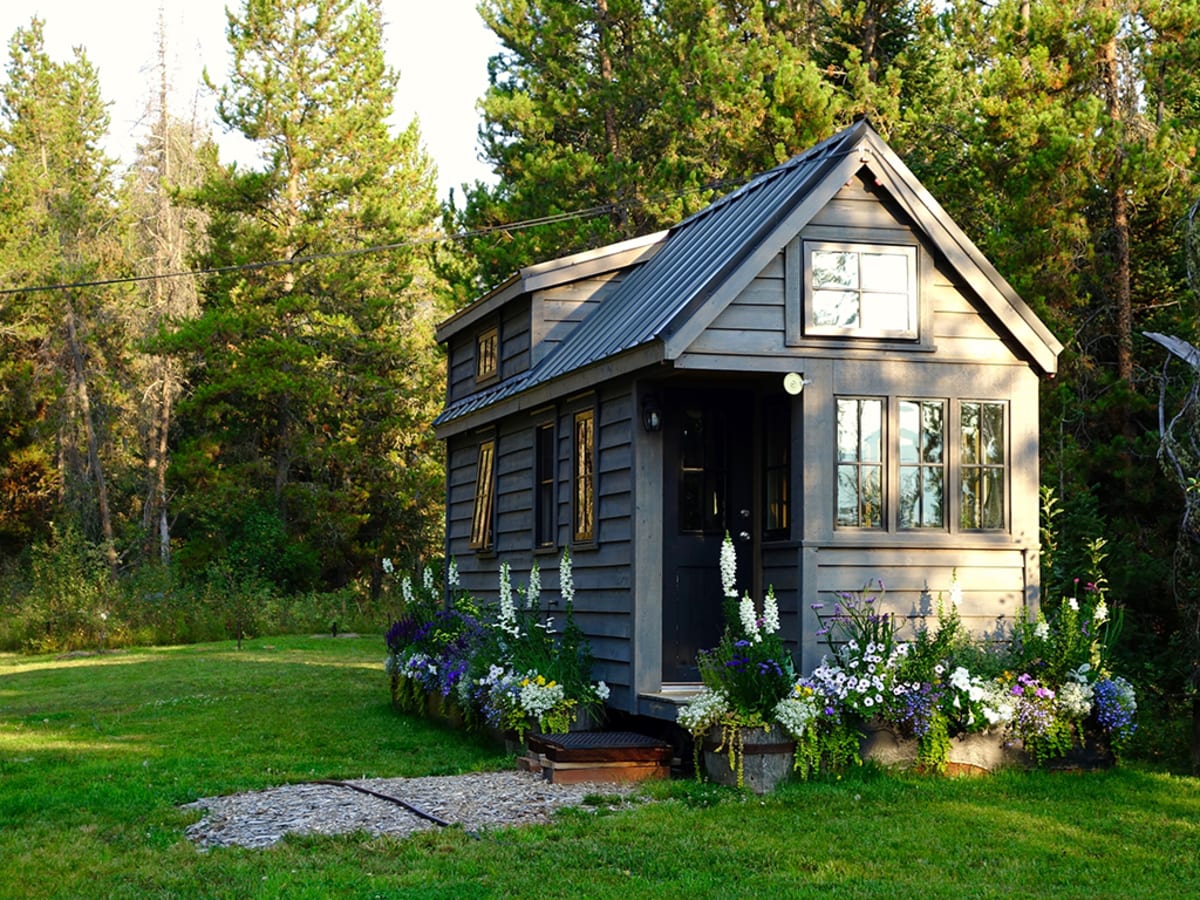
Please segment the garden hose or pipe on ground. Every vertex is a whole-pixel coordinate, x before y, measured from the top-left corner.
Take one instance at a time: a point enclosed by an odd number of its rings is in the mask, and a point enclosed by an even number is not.
[[[417,816],[441,827],[449,827],[454,824],[431,814],[399,798],[381,793],[352,783],[334,780],[318,780],[310,783],[341,787],[350,789],[400,806]]]

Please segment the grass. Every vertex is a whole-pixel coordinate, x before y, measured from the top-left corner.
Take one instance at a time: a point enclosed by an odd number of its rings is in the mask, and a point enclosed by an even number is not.
[[[656,802],[614,813],[593,809],[564,812],[553,824],[470,836],[456,828],[401,840],[360,835],[292,838],[269,850],[195,850],[182,832],[199,814],[177,808],[199,797],[319,778],[445,774],[511,765],[496,747],[391,711],[377,638],[280,638],[251,642],[240,652],[228,643],[62,659],[0,655],[0,897],[626,897],[856,896],[939,897],[1047,896],[1070,897],[1200,896],[1200,781],[1132,767],[1091,774],[1005,773],[982,779],[942,780],[858,770],[843,778],[787,786],[764,799],[687,780],[652,787]]]

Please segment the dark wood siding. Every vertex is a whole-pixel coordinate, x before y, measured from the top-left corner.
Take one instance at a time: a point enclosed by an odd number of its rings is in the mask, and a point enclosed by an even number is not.
[[[457,436],[449,440],[448,466],[447,552],[456,558],[463,587],[488,604],[497,602],[500,562],[508,561],[514,587],[526,585],[535,558],[541,570],[543,589],[542,604],[561,626],[562,606],[557,575],[563,546],[569,546],[571,522],[571,425],[575,412],[590,407],[596,409],[597,471],[596,487],[597,541],[571,548],[575,586],[575,616],[589,640],[596,662],[595,677],[604,679],[613,691],[610,703],[619,708],[632,708],[632,451],[633,405],[627,389],[611,388],[564,402],[555,412],[558,426],[558,547],[536,553],[533,546],[534,446],[536,427],[549,419],[550,410],[510,417],[496,426],[496,536],[494,552],[479,553],[468,549],[475,478],[476,453],[481,434]]]
[[[612,293],[625,277],[626,271],[623,270],[563,284],[536,292],[533,300],[531,318],[531,331],[532,359],[535,363],[544,357],[560,343],[608,296]]]

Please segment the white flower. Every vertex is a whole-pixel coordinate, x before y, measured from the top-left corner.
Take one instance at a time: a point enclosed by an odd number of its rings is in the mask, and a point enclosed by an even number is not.
[[[1079,607],[1078,600],[1074,597],[1070,597],[1072,598],[1068,598],[1067,603],[1069,607],[1072,611],[1078,611]]]
[[[736,550],[730,537],[727,532],[720,551],[719,565],[723,591],[724,596],[728,598],[737,598],[737,592],[735,585],[736,575]]]
[[[426,567],[423,573],[423,582],[426,593],[431,594],[433,590],[434,582],[434,578],[432,568]]]
[[[382,566],[384,573],[390,576],[394,573],[394,564],[390,558],[382,558]]]
[[[960,607],[963,597],[963,592],[961,587],[955,578],[952,584],[950,591],[950,598],[952,606],[956,609]]]
[[[507,561],[501,563],[499,585],[499,610],[497,627],[515,637],[519,636],[520,628],[516,621],[516,613],[512,598],[512,591],[509,565]]]
[[[574,597],[574,588],[572,567],[569,550],[565,548],[560,562],[559,573],[560,591],[564,604],[568,609],[572,608]]]
[[[610,695],[610,690],[606,683],[602,680],[596,684],[595,691],[598,698],[602,701],[606,701]]]
[[[970,687],[970,676],[968,671],[965,667],[959,666],[952,673],[949,679],[951,685],[958,690],[963,691],[968,691]]]
[[[684,728],[693,734],[700,734],[719,721],[730,712],[729,701],[723,693],[703,687],[700,692],[687,704],[677,711],[677,722]]]
[[[764,603],[763,622],[763,631],[768,634],[773,634],[779,631],[780,627],[780,623],[778,605],[773,590],[773,586],[768,589]]]
[[[413,602],[412,582],[410,577],[407,574],[402,581],[402,595],[406,605],[411,605]]]
[[[1039,621],[1034,628],[1034,633],[1035,637],[1041,640],[1046,640],[1049,636],[1049,626],[1047,622],[1043,621]]]
[[[541,585],[540,584],[540,570],[536,560],[532,566],[530,573],[528,586],[526,594],[526,608],[531,609],[537,606],[540,596]]]
[[[746,636],[755,643],[761,642],[762,636],[759,631],[753,601],[747,593],[742,599],[739,605],[739,617]]]
[[[458,587],[460,583],[459,574],[456,559],[452,557],[449,564],[449,569],[447,579],[448,584],[452,587]]]
[[[1094,611],[1093,616],[1093,621],[1096,626],[1106,622],[1109,616],[1109,611],[1103,598],[1101,598]]]

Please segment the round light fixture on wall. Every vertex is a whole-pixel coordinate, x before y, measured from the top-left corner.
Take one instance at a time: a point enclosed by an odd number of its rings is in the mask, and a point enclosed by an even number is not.
[[[795,396],[801,393],[807,381],[800,373],[790,372],[785,375],[783,379],[783,386],[785,391],[789,394]]]

